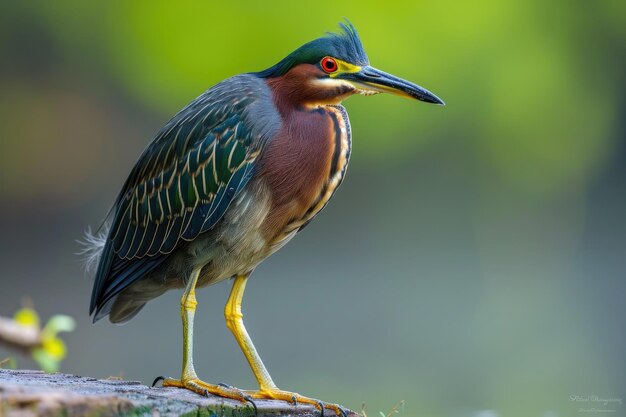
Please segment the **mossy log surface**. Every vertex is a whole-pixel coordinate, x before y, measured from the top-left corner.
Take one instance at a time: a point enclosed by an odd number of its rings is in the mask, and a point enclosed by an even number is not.
[[[250,417],[255,416],[255,410],[251,405],[215,396],[203,397],[192,392],[175,388],[149,387],[139,382],[115,379],[100,379],[64,374],[48,374],[37,371],[15,370],[0,370],[0,417],[32,417],[36,416],[55,417],[72,417],[165,416]],[[295,405],[283,401],[263,400],[255,400],[257,417],[276,417],[280,416],[307,417],[320,417],[320,412],[312,406],[303,404]],[[332,410],[326,409],[324,415],[328,417],[336,417]],[[356,413],[347,410],[348,417],[358,417]]]

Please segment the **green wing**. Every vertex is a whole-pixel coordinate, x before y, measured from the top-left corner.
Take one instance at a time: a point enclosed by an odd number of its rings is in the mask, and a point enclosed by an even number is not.
[[[119,195],[115,205],[112,226],[99,264],[92,295],[91,312],[97,309],[129,285],[153,269],[184,241],[189,241],[213,227],[222,216],[230,203],[252,176],[257,157],[276,123],[277,116],[258,110],[271,105],[267,87],[256,77],[245,75],[231,78],[210,89],[173,117],[141,155]],[[258,121],[261,114],[266,121]]]

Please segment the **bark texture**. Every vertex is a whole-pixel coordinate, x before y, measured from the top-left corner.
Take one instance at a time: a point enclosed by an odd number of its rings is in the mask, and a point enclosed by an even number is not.
[[[164,416],[251,417],[256,415],[252,405],[214,396],[203,397],[191,392],[175,388],[150,388],[136,381],[109,379],[105,380],[66,374],[47,374],[39,371],[13,370],[0,370],[0,417],[81,417]],[[319,417],[321,413],[312,406],[306,405],[295,405],[280,401],[256,400],[257,417]],[[324,417],[336,417],[332,410],[325,410]],[[356,413],[347,410],[348,417],[359,417]]]

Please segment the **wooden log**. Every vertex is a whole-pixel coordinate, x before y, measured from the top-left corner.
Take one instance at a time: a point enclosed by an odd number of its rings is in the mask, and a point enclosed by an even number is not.
[[[136,381],[113,379],[100,379],[64,374],[48,374],[38,371],[16,370],[0,370],[0,417],[88,417],[156,416],[179,417],[183,416],[232,417],[255,417],[255,410],[251,404],[214,396],[204,397],[183,389],[157,387],[151,388]],[[294,405],[283,401],[267,400],[255,400],[257,417],[319,417],[320,413],[314,406],[302,404]],[[332,410],[325,409],[324,417],[337,417]],[[359,417],[357,413],[347,410],[347,417]]]

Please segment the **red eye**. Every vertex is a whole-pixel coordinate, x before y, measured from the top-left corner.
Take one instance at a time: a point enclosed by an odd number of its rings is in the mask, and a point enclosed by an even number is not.
[[[329,57],[326,57],[321,60],[321,66],[324,71],[328,73],[331,73],[336,71],[338,67],[337,63],[334,59]]]

